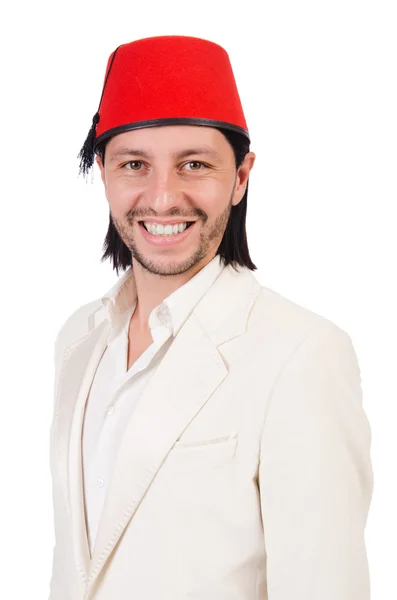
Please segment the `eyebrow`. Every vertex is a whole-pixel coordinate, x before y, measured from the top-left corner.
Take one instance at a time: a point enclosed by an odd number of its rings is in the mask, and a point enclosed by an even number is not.
[[[172,152],[171,155],[173,158],[180,159],[184,158],[188,156],[197,155],[203,155],[207,156],[216,160],[221,160],[221,155],[209,146],[204,145],[196,148],[190,148],[177,152]],[[123,157],[132,156],[138,155],[148,159],[152,158],[151,154],[141,149],[124,147],[119,149],[111,154],[109,158],[110,161]]]

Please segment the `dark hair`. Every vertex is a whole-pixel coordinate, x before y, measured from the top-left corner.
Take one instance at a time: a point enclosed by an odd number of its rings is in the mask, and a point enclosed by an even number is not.
[[[246,231],[246,220],[248,189],[248,179],[243,199],[237,205],[232,206],[228,222],[222,239],[216,253],[222,257],[225,266],[231,264],[235,269],[237,264],[246,267],[252,271],[258,269],[252,261],[249,252]],[[131,252],[119,235],[113,223],[112,217],[109,212],[109,226],[103,246],[104,251],[101,261],[110,259],[117,274],[119,269],[125,270],[132,264]],[[229,130],[217,128],[226,138],[232,147],[235,155],[236,169],[242,164],[245,156],[249,151],[250,143],[242,134]],[[104,164],[106,143],[110,140],[105,140],[96,147],[95,153],[100,156]]]

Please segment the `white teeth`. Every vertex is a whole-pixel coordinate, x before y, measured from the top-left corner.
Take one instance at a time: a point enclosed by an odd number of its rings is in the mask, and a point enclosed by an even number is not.
[[[167,236],[175,235],[184,231],[187,227],[187,223],[183,223],[172,225],[167,224],[165,227],[161,224],[155,224],[144,222],[145,227],[150,233],[154,235]]]

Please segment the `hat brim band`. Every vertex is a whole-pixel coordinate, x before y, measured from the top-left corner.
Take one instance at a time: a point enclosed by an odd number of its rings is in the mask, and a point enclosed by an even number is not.
[[[193,125],[206,126],[225,129],[241,134],[250,142],[250,138],[248,132],[244,129],[238,126],[226,122],[208,119],[198,118],[165,118],[161,119],[157,119],[135,122],[112,128],[104,132],[95,139],[94,150],[102,142],[116,135],[132,130],[157,126],[178,125]]]

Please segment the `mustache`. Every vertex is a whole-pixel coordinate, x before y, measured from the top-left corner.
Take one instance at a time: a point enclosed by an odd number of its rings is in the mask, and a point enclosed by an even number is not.
[[[172,217],[176,222],[178,219],[187,220],[193,220],[200,219],[204,222],[206,222],[208,218],[207,214],[203,211],[199,209],[195,210],[194,213],[181,213],[180,210],[175,208],[176,209],[171,210],[164,214],[156,214],[153,210],[145,213],[135,210],[129,211],[126,215],[126,219],[129,224],[131,224],[135,221],[140,221],[148,219],[159,219],[159,220],[171,218]]]

